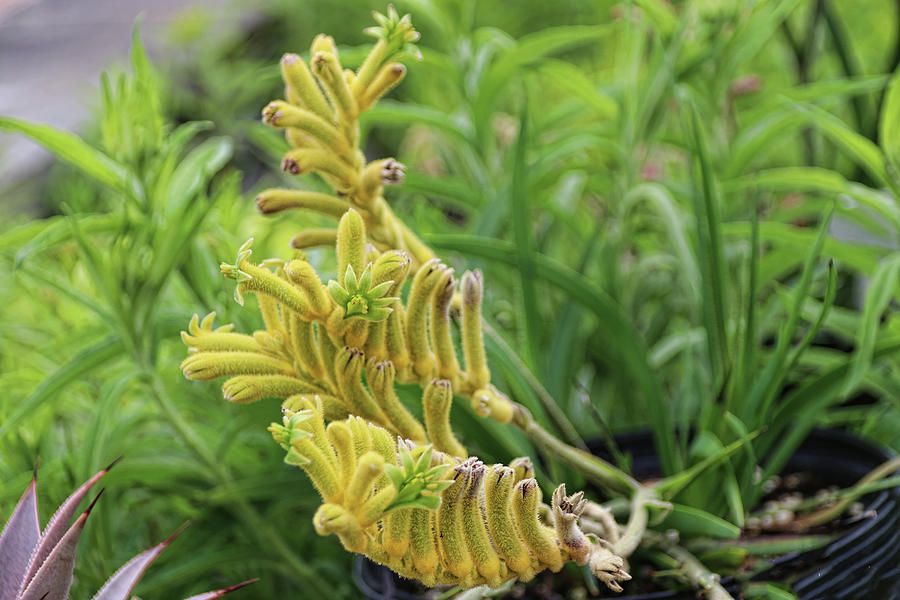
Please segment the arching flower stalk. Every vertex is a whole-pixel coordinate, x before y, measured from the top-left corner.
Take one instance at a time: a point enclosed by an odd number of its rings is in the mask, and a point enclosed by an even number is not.
[[[477,414],[530,431],[538,427],[526,412],[492,385],[483,341],[481,307],[484,281],[480,272],[465,272],[459,280],[389,209],[382,195],[383,186],[402,181],[403,166],[391,159],[366,163],[358,147],[358,115],[401,79],[406,69],[391,60],[401,52],[412,53],[417,35],[407,15],[401,19],[391,7],[387,16],[378,15],[377,43],[357,73],[341,70],[332,38],[316,37],[308,66],[293,54],[281,60],[287,100],[270,103],[263,111],[264,121],[284,129],[293,147],[282,164],[292,174],[314,169],[334,187],[335,195],[284,189],[266,190],[256,200],[264,214],[292,208],[310,209],[340,219],[335,230],[304,231],[293,239],[294,258],[251,263],[251,239],[239,249],[235,263],[221,265],[222,274],[236,281],[235,299],[241,304],[246,293],[256,294],[265,327],[249,336],[213,326],[214,314],[194,319],[182,336],[190,351],[181,368],[189,380],[227,379],[222,387],[227,400],[243,403],[274,397],[283,399],[284,420],[269,429],[286,451],[286,462],[304,469],[324,500],[313,520],[319,534],[336,534],[346,548],[428,584],[497,585],[514,578],[527,580],[546,568],[557,571],[568,561],[587,566],[614,591],[627,578],[623,560],[597,535],[584,533],[578,523],[585,504],[580,493],[568,497],[562,485],[546,507],[528,459],[516,459],[510,466],[485,464],[470,455],[451,429],[450,411],[454,396],[467,399]],[[312,246],[334,245],[338,276],[325,285],[300,249]],[[421,422],[399,401],[395,384],[416,383],[423,387]],[[460,358],[452,330],[451,316],[458,317]]]

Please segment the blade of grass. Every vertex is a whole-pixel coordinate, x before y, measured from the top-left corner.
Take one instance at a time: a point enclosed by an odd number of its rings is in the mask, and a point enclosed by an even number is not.
[[[789,458],[817,423],[820,415],[824,410],[839,398],[840,386],[850,370],[852,364],[847,361],[799,387],[787,395],[770,420],[768,433],[758,450],[769,457],[765,462],[761,480],[766,480],[783,469]],[[873,354],[873,359],[894,355],[900,351],[900,338],[892,337],[877,344]]]
[[[523,314],[526,345],[524,355],[526,364],[531,365],[533,371],[543,366],[538,360],[539,354],[541,316],[538,307],[533,263],[531,257],[533,250],[533,235],[531,229],[531,206],[526,159],[526,151],[530,134],[527,104],[521,111],[519,132],[514,149],[508,199],[517,258],[517,267],[522,298]]]
[[[108,363],[121,356],[124,350],[122,342],[116,336],[111,336],[100,342],[90,346],[79,352],[71,359],[42,381],[13,411],[0,426],[0,439],[16,427],[28,416],[34,413],[41,405],[64,389],[69,384],[83,377],[88,373]]]
[[[833,204],[827,214],[823,216],[815,241],[807,253],[799,280],[794,290],[793,304],[790,308],[787,321],[779,332],[776,348],[762,372],[755,382],[749,393],[735,409],[743,422],[759,427],[765,424],[765,416],[778,391],[787,373],[782,367],[785,363],[789,349],[797,330],[804,301],[809,294],[809,290],[812,283],[815,267],[823,247],[834,208]]]
[[[719,210],[720,200],[706,142],[706,135],[702,130],[694,100],[684,91],[681,96],[683,109],[687,112],[688,136],[695,152],[694,181],[695,191],[691,195],[697,220],[698,253],[703,293],[703,310],[707,333],[709,357],[714,387],[718,389],[724,382],[729,363],[726,324],[728,317],[726,307],[726,283]]]
[[[0,130],[20,133],[32,139],[60,158],[71,164],[100,183],[126,195],[140,198],[144,195],[140,184],[133,174],[121,164],[86,143],[76,135],[56,129],[47,125],[36,124],[8,117],[0,117]]]
[[[882,315],[897,291],[898,278],[900,278],[900,253],[895,253],[881,262],[872,279],[864,304],[861,321],[861,327],[858,331],[851,367],[841,389],[841,395],[848,396],[861,382],[867,370],[871,367],[874,348]]]

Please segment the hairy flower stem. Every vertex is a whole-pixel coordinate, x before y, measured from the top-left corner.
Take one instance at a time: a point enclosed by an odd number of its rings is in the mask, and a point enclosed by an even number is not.
[[[613,545],[613,550],[617,555],[627,558],[637,549],[647,530],[648,518],[648,501],[655,500],[656,496],[652,489],[643,486],[636,490],[631,500],[631,513],[624,531],[621,536]]]
[[[154,400],[185,445],[197,456],[213,477],[217,485],[225,485],[234,480],[225,467],[200,440],[199,436],[181,414],[165,392],[163,385],[154,369],[146,365],[140,370],[149,382],[149,389]],[[337,598],[336,590],[322,583],[321,577],[286,544],[282,538],[245,498],[239,495],[232,498],[232,505],[240,516],[261,539],[264,544],[270,547],[281,556],[284,561],[314,589],[324,598]]]
[[[705,600],[734,600],[724,587],[719,584],[719,575],[708,570],[699,559],[686,549],[667,537],[658,533],[648,532],[645,536],[645,541],[650,541],[661,550],[680,563],[680,570],[689,581],[693,587],[699,591],[699,596]]]
[[[513,423],[547,453],[557,458],[583,473],[587,478],[607,491],[616,494],[624,494],[630,497],[643,488],[637,481],[624,472],[607,462],[597,457],[563,442],[545,429],[535,421],[529,411],[522,405],[513,402],[515,407]]]

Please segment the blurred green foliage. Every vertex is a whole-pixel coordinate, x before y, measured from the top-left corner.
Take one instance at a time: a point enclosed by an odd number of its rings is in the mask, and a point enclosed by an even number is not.
[[[394,154],[408,166],[406,183],[389,198],[396,212],[438,250],[486,273],[490,360],[509,393],[551,428],[579,439],[650,426],[669,472],[719,454],[728,443],[768,426],[753,446],[760,456],[774,449],[773,472],[814,424],[839,424],[900,450],[897,295],[900,89],[890,78],[900,59],[897,4],[887,0],[845,4],[834,0],[520,3],[417,0],[399,3],[421,30],[423,59],[389,99],[368,112],[364,125],[369,157]],[[189,519],[194,526],[166,553],[139,589],[146,597],[189,592],[259,575],[260,598],[317,585],[322,596],[352,597],[347,556],[333,540],[315,537],[309,519],[317,498],[303,477],[283,467],[265,430],[275,406],[229,407],[212,386],[187,385],[177,368],[184,350],[177,336],[193,313],[215,306],[221,322],[252,330],[256,311],[237,309],[215,266],[251,234],[262,254],[285,256],[289,235],[317,220],[297,214],[262,220],[252,209],[253,192],[285,178],[276,168],[286,143],[257,119],[267,100],[281,95],[277,64],[282,52],[302,51],[320,30],[335,37],[349,66],[364,55],[371,2],[281,0],[251,10],[239,28],[223,32],[211,15],[193,11],[172,33],[176,57],[152,68],[137,44],[128,75],[103,77],[102,111],[85,141],[5,119],[0,127],[33,136],[66,160],[39,188],[50,216],[11,227],[0,238],[0,344],[0,514],[7,514],[41,456],[43,507],[55,505],[73,486],[122,453],[82,547],[76,592],[99,587],[99,577]],[[758,495],[748,455],[743,462],[716,467],[680,492],[679,501],[717,513],[739,525]],[[525,438],[462,412],[454,417],[460,436],[486,460],[533,453]],[[577,485],[579,476],[548,460],[541,476]],[[727,501],[704,499],[711,485],[727,488]],[[864,242],[845,240],[835,222],[865,236]]]

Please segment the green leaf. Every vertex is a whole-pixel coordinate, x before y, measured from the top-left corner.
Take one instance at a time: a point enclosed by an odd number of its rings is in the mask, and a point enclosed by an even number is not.
[[[233,151],[233,142],[227,137],[213,137],[200,144],[184,157],[174,172],[167,188],[167,198],[165,203],[168,214],[177,214],[184,209],[185,205],[203,190],[213,176],[220,171],[231,158]]]
[[[872,278],[863,309],[862,318],[862,326],[859,330],[852,361],[852,365],[842,388],[842,395],[849,395],[859,385],[872,363],[873,353],[878,333],[881,317],[897,290],[897,286],[900,281],[900,253],[894,253],[879,264],[878,268]]]
[[[729,364],[728,349],[728,338],[726,324],[728,320],[727,308],[724,248],[722,243],[720,209],[720,197],[707,146],[706,135],[700,123],[695,101],[687,94],[682,94],[682,100],[687,116],[689,134],[696,158],[694,185],[695,189],[691,196],[696,217],[698,245],[698,261],[700,269],[703,295],[703,309],[708,341],[708,353],[712,368],[713,384],[717,388],[722,384]]]
[[[671,498],[693,481],[709,469],[724,461],[747,443],[758,437],[760,432],[756,431],[730,444],[707,456],[702,460],[678,473],[661,480],[654,485],[662,498]]]
[[[879,128],[879,142],[887,160],[893,170],[892,177],[900,184],[900,68],[894,74],[887,89],[880,115]]]
[[[762,583],[750,582],[745,587],[745,598],[750,599],[785,600],[797,600],[797,597],[788,590],[771,583]]]
[[[739,527],[705,511],[694,507],[677,504],[673,504],[670,512],[654,529],[666,530],[675,529],[683,538],[696,537],[706,537],[722,539],[735,539],[739,538],[741,531]],[[657,512],[663,510],[650,505],[651,512]]]
[[[470,129],[465,122],[461,122],[438,110],[423,106],[407,103],[401,103],[388,100],[382,100],[364,113],[363,122],[373,121],[380,124],[408,126],[412,123],[418,123],[430,126],[463,142],[469,143],[471,134]]]
[[[678,17],[673,5],[666,1],[662,0],[636,0],[635,4],[644,11],[654,26],[656,30],[664,36],[668,36],[672,34],[678,26]]]
[[[807,228],[800,228],[790,224],[771,221],[761,221],[759,225],[761,239],[776,247],[791,251],[797,262],[801,261],[811,245],[815,243],[817,233]],[[878,265],[878,256],[884,254],[883,248],[856,243],[848,243],[829,237],[824,241],[823,254],[832,257],[838,262],[844,264],[865,274],[873,274]],[[723,225],[723,234],[728,237],[746,238],[751,233],[751,224],[747,222],[731,222]],[[760,285],[767,283],[764,278],[760,278]]]
[[[125,350],[123,344],[115,337],[110,337],[77,353],[74,357],[41,382],[13,411],[0,426],[0,438],[17,426],[27,417],[35,412],[42,404],[62,391],[65,387],[94,370],[122,356]]]
[[[540,74],[550,80],[554,86],[566,91],[578,98],[594,113],[594,118],[604,121],[618,119],[620,111],[619,106],[613,98],[599,89],[594,78],[587,75],[585,71],[571,63],[554,59],[545,59],[537,69]]]
[[[612,31],[612,26],[565,26],[548,28],[523,36],[511,47],[502,51],[488,68],[480,80],[472,107],[475,127],[483,143],[490,132],[489,123],[498,96],[510,78],[518,69],[535,62],[548,55],[591,42],[595,42]]]
[[[885,193],[845,179],[840,173],[819,167],[782,167],[763,170],[724,182],[722,190],[726,193],[736,193],[742,191],[755,189],[786,193],[794,193],[800,191],[821,192],[826,195],[841,194],[849,196],[870,208],[889,221],[896,229],[900,229],[900,207]]]
[[[828,228],[833,212],[833,206],[823,218],[814,241],[808,248],[799,280],[793,291],[792,305],[789,310],[787,321],[779,331],[776,349],[771,355],[763,371],[756,377],[748,395],[743,400],[737,411],[742,421],[751,425],[764,425],[770,407],[787,374],[783,366],[786,362],[788,353],[799,325],[803,305],[812,284],[814,272],[827,236]]]
[[[58,246],[72,239],[73,232],[71,224],[65,216],[53,216],[47,218],[27,223],[0,235],[0,251],[18,249],[15,254],[14,268],[20,268],[31,256]],[[80,218],[79,224],[84,232],[89,234],[115,232],[122,224],[121,216],[112,214],[84,214]]]
[[[795,450],[819,421],[824,410],[839,399],[841,386],[851,368],[849,360],[808,381],[785,396],[769,421],[769,429],[759,448],[760,452],[769,456],[765,463],[762,479],[767,479],[773,475],[779,473]],[[876,343],[873,359],[900,354],[900,338],[893,337]]]
[[[0,130],[20,133],[29,137],[60,158],[71,164],[100,183],[116,191],[138,198],[142,197],[143,193],[139,183],[132,173],[125,167],[98,150],[89,145],[76,135],[46,125],[36,124],[8,117],[0,117]]]
[[[879,148],[862,134],[858,133],[838,118],[827,111],[811,104],[795,103],[791,105],[797,113],[809,116],[812,124],[841,148],[847,155],[868,172],[881,185],[887,184],[888,179],[884,163],[884,158]]]
[[[754,3],[751,16],[742,22],[732,35],[728,37],[721,56],[717,57],[717,68],[721,77],[729,79],[739,74],[740,70],[769,43],[779,27],[799,3],[799,0],[770,0]]]
[[[523,315],[519,322],[524,323],[526,347],[523,353],[527,364],[538,368],[539,347],[541,335],[540,326],[543,321],[538,308],[534,269],[532,258],[533,248],[532,218],[531,214],[528,178],[528,168],[525,155],[530,135],[527,108],[523,108],[520,120],[520,130],[513,150],[513,164],[508,192],[509,212],[512,218],[512,226],[517,257],[517,268],[522,298]]]

